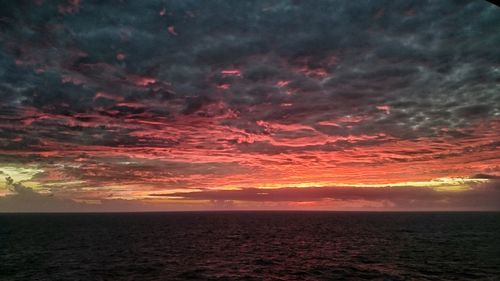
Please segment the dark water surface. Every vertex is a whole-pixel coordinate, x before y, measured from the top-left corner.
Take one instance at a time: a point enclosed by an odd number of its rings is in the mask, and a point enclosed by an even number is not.
[[[500,213],[358,213],[318,212],[214,212],[210,213],[93,214],[0,214],[0,280],[366,280],[500,280]]]

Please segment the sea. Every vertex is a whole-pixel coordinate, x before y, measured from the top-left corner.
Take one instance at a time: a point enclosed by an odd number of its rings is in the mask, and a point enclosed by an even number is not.
[[[141,281],[172,280],[500,280],[500,213],[491,212],[477,213],[452,213],[334,212],[248,212],[186,212],[152,213],[30,214],[0,214],[0,280],[92,280],[137,280]]]

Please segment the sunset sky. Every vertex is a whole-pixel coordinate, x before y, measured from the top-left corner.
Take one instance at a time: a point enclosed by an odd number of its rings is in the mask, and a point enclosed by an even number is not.
[[[500,210],[500,8],[486,1],[228,1],[153,1],[25,0],[0,2],[0,211],[139,211],[188,210]]]

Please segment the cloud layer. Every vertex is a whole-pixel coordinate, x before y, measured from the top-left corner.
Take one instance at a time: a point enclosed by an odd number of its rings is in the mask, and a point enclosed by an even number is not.
[[[325,199],[314,194],[326,192],[360,194],[355,200],[397,200],[399,192],[414,196],[422,208],[443,199],[443,194],[410,186],[374,191],[369,186],[486,174],[500,175],[500,94],[500,48],[500,9],[485,1],[313,1],[138,1],[32,1],[0,2],[0,171],[29,186],[34,192],[74,200],[135,200],[147,202],[159,200],[166,204],[216,204],[210,200],[255,201],[259,187],[275,186],[267,198],[269,202],[282,201],[298,202]],[[465,192],[460,197],[466,206],[476,207],[473,193]],[[23,169],[37,170],[31,178],[18,177]],[[309,188],[299,191],[287,187],[300,186]],[[0,195],[12,193],[5,185]],[[379,198],[370,197],[372,193],[385,194]],[[366,186],[355,190],[348,185]]]

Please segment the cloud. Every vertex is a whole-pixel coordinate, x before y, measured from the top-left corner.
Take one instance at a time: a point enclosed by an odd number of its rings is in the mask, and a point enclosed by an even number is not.
[[[326,181],[333,183],[395,182],[500,172],[498,151],[500,123],[499,72],[498,64],[500,37],[494,27],[500,25],[500,13],[497,7],[485,1],[402,2],[319,0],[313,2],[278,0],[277,1],[153,1],[72,2],[64,1],[20,1],[0,3],[0,165],[35,165],[44,172],[35,178],[43,192],[61,194],[74,199],[96,194],[143,200],[146,194],[181,188],[189,189],[258,186],[272,182],[303,182]]]
[[[337,209],[340,202],[343,208],[350,204],[352,208],[363,208],[358,202],[365,204],[371,202],[373,206],[382,206],[374,209],[399,210],[500,210],[500,181],[495,179],[483,184],[472,184],[467,190],[441,189],[436,189],[428,187],[402,186],[394,187],[344,187],[340,186],[324,187],[292,187],[271,189],[247,188],[236,190],[210,190],[172,193],[167,195],[159,194],[151,194],[151,196],[170,196],[184,199],[205,200],[211,200],[217,202],[235,201],[250,202],[304,202],[317,203],[312,205],[313,209],[318,206]]]
[[[14,183],[13,179],[7,176],[6,181],[7,188],[14,194],[7,195],[3,197],[0,197],[0,212],[37,212],[58,211],[60,212],[81,211],[83,206],[82,205],[70,200],[66,200],[55,197],[51,195],[43,195],[36,192],[32,189],[25,186],[20,183]]]
[[[100,199],[95,199],[81,200],[76,201],[71,199],[59,197],[53,194],[40,194],[31,188],[27,187],[20,183],[15,183],[9,176],[6,180],[8,188],[13,193],[0,197],[0,212],[94,212],[117,212],[148,211],[168,211],[195,210],[201,207],[194,205],[189,206],[184,206],[180,204],[158,203],[153,202],[149,204],[138,200],[108,199],[104,198]],[[230,202],[224,202],[214,201],[214,208],[218,209],[223,206],[230,206]]]

